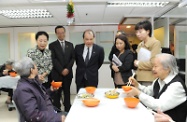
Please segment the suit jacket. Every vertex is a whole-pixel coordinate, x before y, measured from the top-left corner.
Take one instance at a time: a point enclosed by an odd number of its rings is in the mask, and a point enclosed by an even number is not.
[[[150,81],[152,82],[155,78],[153,77],[152,70],[152,62],[155,57],[155,55],[159,54],[160,52],[161,54],[161,45],[160,41],[157,40],[153,37],[151,37],[150,40],[147,41],[146,44],[142,44],[144,43],[142,42],[138,45],[137,52],[138,54],[141,48],[144,48],[150,51],[151,52],[151,56],[150,60],[146,61],[139,61],[137,72],[136,73],[138,82],[139,81]]]
[[[73,67],[75,57],[73,44],[69,42],[65,41],[65,54],[64,54],[60,43],[58,40],[49,44],[49,49],[50,49],[52,53],[52,57],[53,67],[51,74],[52,79],[56,81],[60,81],[62,80],[64,76],[62,75],[62,71],[66,68],[69,70],[69,74],[66,76],[64,77],[66,77],[70,79],[74,78],[73,77],[72,67]]]
[[[103,64],[104,58],[104,51],[103,47],[101,47],[95,44],[93,46],[92,53],[89,61],[87,65],[85,64],[83,56],[84,44],[79,44],[81,45],[76,45],[75,50],[75,58],[77,67],[76,72],[76,84],[80,84],[82,81],[84,77],[85,72],[86,73],[89,86],[90,85],[97,86],[98,84],[98,71],[102,64]]]
[[[132,77],[133,60],[134,62],[133,55],[133,54],[131,50],[127,50],[119,56],[119,60],[122,62],[122,66],[117,67],[119,68],[119,72],[121,73],[122,78],[124,82],[124,83],[128,82],[128,79],[131,75]],[[120,53],[116,53],[117,57],[119,54]]]

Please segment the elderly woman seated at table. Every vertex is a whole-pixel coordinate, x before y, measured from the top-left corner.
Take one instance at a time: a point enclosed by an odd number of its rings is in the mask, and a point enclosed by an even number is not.
[[[51,87],[47,93],[47,91],[39,81],[37,77],[38,73],[37,67],[36,66],[30,57],[26,57],[21,60],[15,63],[14,66],[15,71],[17,71],[21,78],[20,79],[18,82],[18,84],[13,96],[13,99],[15,103],[20,114],[20,116],[21,122],[25,122],[25,121],[29,122],[33,121],[34,122],[64,122],[65,118],[65,113],[64,112],[58,113],[55,111],[48,94],[49,93],[52,91],[54,91],[55,90]]]
[[[184,82],[178,75],[178,70],[177,63],[175,57],[169,54],[157,54],[153,62],[153,68],[152,70],[154,75],[157,79],[155,80],[151,86],[146,87],[139,84],[136,80],[131,77],[129,79],[135,87],[134,88],[133,86],[131,91],[127,92],[127,96],[138,96],[140,100],[143,104],[149,108],[154,110],[157,111],[158,109],[169,115],[174,121],[179,122],[185,122],[187,114],[187,89]]]
[[[0,77],[6,76],[9,75],[10,72],[15,72],[12,68],[12,66],[14,62],[14,61],[10,59],[6,61],[5,64],[3,64],[0,68]],[[8,92],[8,97],[5,103],[8,104],[10,104],[12,100],[13,90],[8,88],[1,88],[0,90],[7,92]]]

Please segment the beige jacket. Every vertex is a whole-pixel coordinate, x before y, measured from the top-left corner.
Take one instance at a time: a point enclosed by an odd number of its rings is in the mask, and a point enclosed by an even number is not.
[[[137,76],[137,80],[140,81],[150,81],[152,82],[155,78],[153,77],[152,70],[152,61],[157,54],[161,53],[161,45],[160,41],[157,40],[153,37],[151,37],[150,40],[149,40],[144,44],[143,40],[140,44],[139,44],[137,49],[137,53],[139,52],[141,48],[145,48],[149,50],[151,53],[151,57],[149,61],[139,61],[137,72],[136,71]]]

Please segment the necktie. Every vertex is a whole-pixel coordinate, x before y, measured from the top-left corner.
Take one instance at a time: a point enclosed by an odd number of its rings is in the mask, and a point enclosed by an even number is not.
[[[159,86],[158,80],[156,81],[155,82],[153,88],[153,96],[154,98],[158,98],[160,88],[160,84]]]
[[[87,65],[89,61],[89,47],[87,53],[85,60],[85,64]]]
[[[61,42],[63,53],[65,53],[65,42],[63,42],[65,41]]]

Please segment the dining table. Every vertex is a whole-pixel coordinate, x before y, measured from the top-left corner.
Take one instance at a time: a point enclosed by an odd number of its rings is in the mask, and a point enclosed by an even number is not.
[[[71,108],[65,120],[65,122],[154,122],[154,117],[152,113],[140,102],[138,104],[135,108],[128,108],[125,103],[124,100],[124,99],[126,96],[125,92],[121,89],[117,89],[116,91],[120,93],[118,98],[114,99],[110,99],[106,97],[105,96],[105,92],[110,91],[108,90],[113,90],[113,88],[97,88],[95,92],[94,93],[94,98],[99,99],[100,101],[99,105],[94,107],[88,107],[83,104],[83,99],[76,96],[73,103]],[[79,90],[78,94],[82,94],[86,93],[86,90],[83,88]]]
[[[8,88],[15,89],[17,85],[18,81],[20,78],[20,76],[18,75],[14,77],[10,76],[4,76],[0,77],[0,88]]]
[[[4,76],[0,77],[0,88],[6,88],[13,89],[13,91],[16,89],[18,81],[20,78],[20,76],[18,75],[14,77],[10,76]],[[15,107],[12,103],[8,104],[7,103],[8,110],[11,111],[16,108]]]

